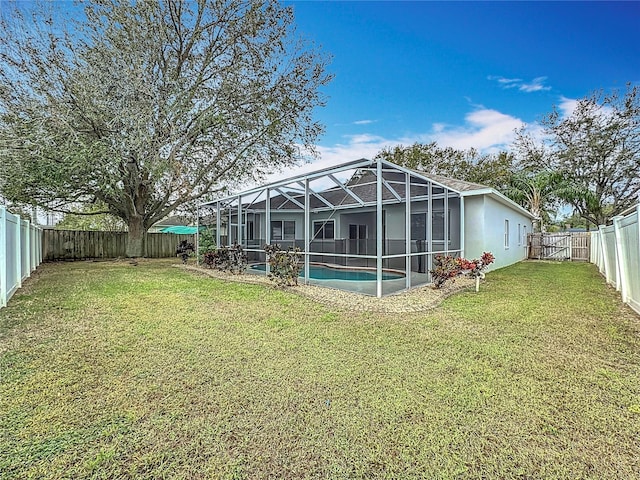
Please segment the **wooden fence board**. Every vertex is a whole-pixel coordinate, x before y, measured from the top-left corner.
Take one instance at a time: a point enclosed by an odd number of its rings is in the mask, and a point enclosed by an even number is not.
[[[76,260],[100,258],[117,258],[126,256],[127,232],[85,231],[57,230],[44,230],[42,236],[42,257],[43,261],[64,260]],[[175,256],[176,247],[180,241],[185,240],[194,243],[194,235],[182,235],[166,233],[147,233],[146,238],[146,258],[163,258]]]
[[[534,233],[528,235],[529,259],[536,259],[559,260],[584,261],[589,261],[590,257],[590,232],[563,232],[561,233]]]

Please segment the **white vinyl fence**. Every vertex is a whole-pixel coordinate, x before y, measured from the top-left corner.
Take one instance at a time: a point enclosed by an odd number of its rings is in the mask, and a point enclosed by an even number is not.
[[[625,216],[614,217],[612,226],[600,226],[598,231],[592,233],[591,250],[591,261],[598,266],[599,270],[605,277],[607,282],[621,292],[622,300],[630,305],[636,312],[640,313],[640,205],[638,205],[633,212]]]
[[[4,206],[0,205],[0,308],[4,307],[16,290],[22,286],[22,282],[35,270],[42,260],[42,230],[28,221],[8,212]]]

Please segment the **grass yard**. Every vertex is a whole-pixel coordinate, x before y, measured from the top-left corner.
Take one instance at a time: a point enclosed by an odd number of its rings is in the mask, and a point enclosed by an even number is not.
[[[263,286],[223,282],[170,266],[173,261],[142,261],[137,267],[125,262],[45,264],[0,314],[0,479],[122,478],[175,479],[341,478],[640,479],[640,319],[621,303],[591,264],[527,262],[489,274],[479,293],[467,292],[453,296],[429,313],[397,315],[336,312],[299,296]]]

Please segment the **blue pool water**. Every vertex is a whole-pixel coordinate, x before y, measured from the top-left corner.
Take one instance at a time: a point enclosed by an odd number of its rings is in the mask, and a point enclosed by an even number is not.
[[[334,268],[316,265],[309,266],[309,277],[318,280],[330,280],[365,281],[376,281],[376,272],[369,270],[352,269],[344,268]],[[404,274],[387,272],[383,271],[383,280],[392,280],[404,278]],[[252,270],[265,272],[265,264],[257,264],[250,267]],[[304,272],[300,271],[299,277],[304,277]]]

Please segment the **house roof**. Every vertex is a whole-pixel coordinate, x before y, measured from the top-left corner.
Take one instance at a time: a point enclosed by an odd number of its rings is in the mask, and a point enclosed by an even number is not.
[[[178,216],[170,216],[155,223],[152,227],[175,226],[186,226],[189,222],[184,217]]]
[[[418,170],[412,170],[421,175],[425,176],[455,191],[460,193],[465,192],[469,192],[479,190],[485,190],[489,188],[488,186],[456,179],[451,178],[440,175],[422,172]]]

